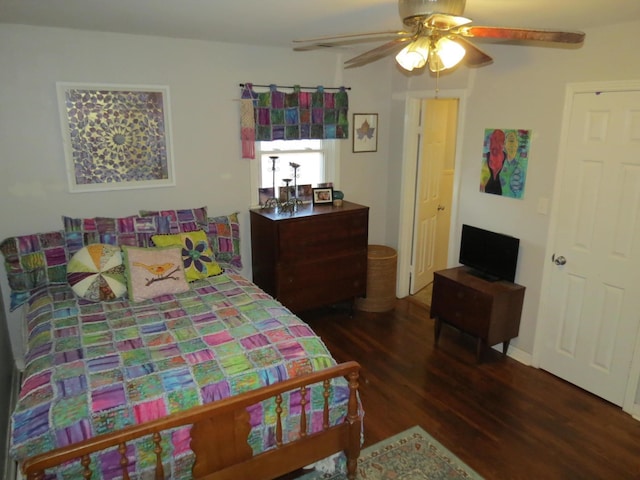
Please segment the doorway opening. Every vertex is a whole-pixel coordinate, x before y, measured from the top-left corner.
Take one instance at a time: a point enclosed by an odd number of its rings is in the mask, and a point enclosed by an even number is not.
[[[402,198],[401,203],[398,266],[398,298],[417,294],[416,299],[421,303],[430,302],[429,288],[433,278],[433,271],[446,268],[456,262],[452,257],[451,238],[458,238],[451,234],[455,222],[457,187],[459,180],[455,167],[460,135],[460,120],[463,109],[463,96],[458,93],[450,92],[440,97],[414,94],[406,99],[406,115],[402,177]]]

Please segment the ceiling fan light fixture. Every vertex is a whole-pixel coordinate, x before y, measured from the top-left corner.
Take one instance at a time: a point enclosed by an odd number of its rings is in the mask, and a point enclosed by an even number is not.
[[[437,71],[454,67],[464,58],[466,51],[462,45],[446,37],[442,37],[436,42],[435,51],[433,52],[438,58],[438,63],[442,65]],[[430,69],[431,67],[431,61],[430,63]]]
[[[417,68],[421,68],[425,65],[427,60],[424,56],[417,52],[405,49],[396,56],[397,63],[404,69],[408,71],[412,71]]]
[[[357,67],[378,60],[403,48],[396,56],[396,61],[404,70],[411,71],[421,68],[428,64],[431,71],[435,72],[456,67],[464,57],[466,65],[473,67],[485,65],[492,62],[492,58],[476,46],[469,38],[482,38],[512,41],[534,41],[565,44],[582,44],[586,35],[582,32],[527,28],[487,26],[473,26],[471,19],[462,16],[464,11],[466,0],[397,0],[400,16],[405,28],[399,31],[387,31],[339,35],[303,40],[293,40],[298,44],[307,44],[293,48],[300,51],[331,46],[339,46],[368,41],[378,37],[391,39],[385,43],[345,61],[345,68]]]
[[[428,61],[430,49],[430,43],[428,37],[421,37],[412,42],[400,51],[395,57],[398,64],[407,71],[411,71],[415,69],[424,67]]]

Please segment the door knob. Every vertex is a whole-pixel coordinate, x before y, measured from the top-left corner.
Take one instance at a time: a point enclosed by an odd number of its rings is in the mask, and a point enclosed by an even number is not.
[[[554,253],[552,256],[552,260],[556,265],[561,266],[566,264],[566,259],[564,256],[560,256],[556,257]]]
[[[445,206],[441,205],[438,205],[437,210],[440,211],[445,210]]]

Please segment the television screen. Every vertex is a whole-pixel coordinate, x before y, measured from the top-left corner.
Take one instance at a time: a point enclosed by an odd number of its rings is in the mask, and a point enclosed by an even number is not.
[[[519,239],[514,237],[463,224],[462,229],[459,262],[468,267],[476,274],[489,280],[505,280],[513,282],[515,277],[519,247]]]

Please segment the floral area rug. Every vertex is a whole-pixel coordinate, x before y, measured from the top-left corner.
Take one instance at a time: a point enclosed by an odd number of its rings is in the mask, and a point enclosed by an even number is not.
[[[482,480],[480,476],[432,437],[419,426],[415,426],[408,430],[362,450],[358,463],[358,480],[454,480],[463,479]],[[310,472],[302,476],[297,480],[345,480],[346,476],[342,474],[330,474],[315,472]]]

